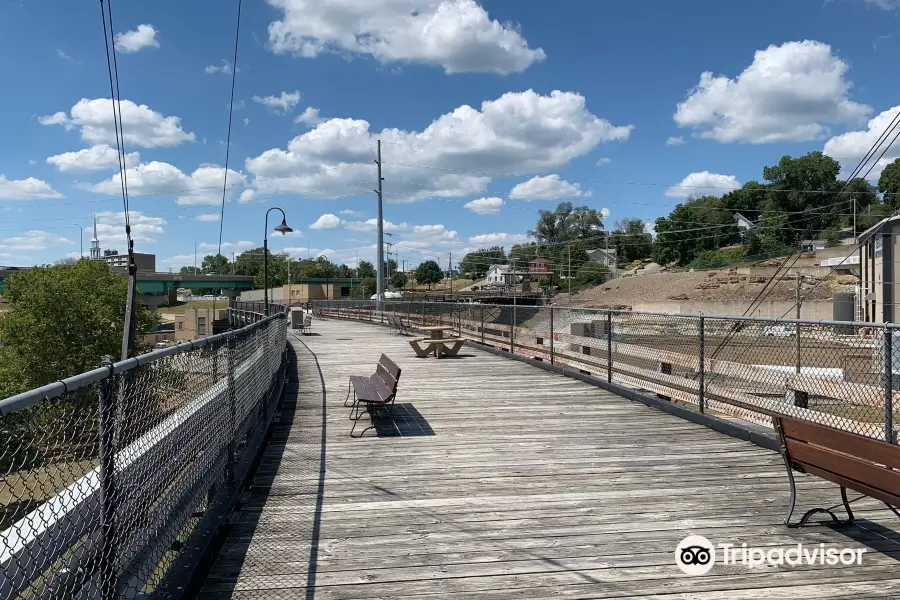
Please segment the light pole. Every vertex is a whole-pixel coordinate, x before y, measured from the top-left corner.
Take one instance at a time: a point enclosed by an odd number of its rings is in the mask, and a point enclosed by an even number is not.
[[[82,226],[78,224],[74,224],[79,228],[80,232],[80,257],[83,258],[83,226]]]
[[[286,217],[284,211],[278,207],[273,207],[268,209],[265,216],[264,249],[264,311],[266,316],[269,316],[268,276],[268,251],[267,247],[268,227],[268,214],[273,210],[278,210],[283,215],[282,223],[273,229],[284,234],[294,231],[286,223]]]

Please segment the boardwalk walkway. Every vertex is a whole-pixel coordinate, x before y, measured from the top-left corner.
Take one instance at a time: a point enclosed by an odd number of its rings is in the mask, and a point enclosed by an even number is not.
[[[459,359],[416,359],[406,342],[379,326],[330,320],[315,322],[314,335],[292,340],[299,380],[292,376],[282,414],[249,493],[233,517],[229,536],[201,593],[201,598],[298,598],[332,600],[359,598],[482,600],[573,598],[723,598],[736,599],[900,597],[900,534],[900,522],[870,501],[858,501],[860,525],[838,531],[820,526],[788,531],[781,524],[789,490],[783,465],[776,454],[619,397],[595,387],[477,350],[464,348]],[[715,543],[790,546],[802,543],[868,549],[861,567],[812,566],[771,568],[717,565],[703,577],[686,577],[674,564],[674,546],[688,534],[704,535]],[[382,350],[402,366],[396,430],[351,440],[344,401],[349,374],[371,372]],[[801,477],[800,508],[838,502],[838,490],[829,484]]]

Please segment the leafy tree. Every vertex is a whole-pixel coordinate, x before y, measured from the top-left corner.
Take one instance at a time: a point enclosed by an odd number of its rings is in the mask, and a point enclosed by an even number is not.
[[[466,254],[460,264],[460,271],[465,275],[477,279],[485,277],[487,272],[491,265],[496,264],[506,264],[507,260],[506,254],[502,246],[495,246],[488,248],[483,248]]]
[[[616,223],[616,228],[611,237],[611,246],[616,249],[617,262],[624,263],[630,263],[636,260],[649,258],[652,252],[653,242],[651,234],[645,231],[644,223],[641,219],[633,218],[626,218]]]
[[[883,219],[889,217],[893,212],[892,207],[880,200],[876,200],[857,214],[857,233],[860,233],[868,229]]]
[[[534,260],[538,255],[539,246],[535,242],[531,242],[524,244],[517,244],[512,246],[509,253],[508,260],[510,264],[525,265],[532,260]]]
[[[73,265],[81,259],[69,257],[57,260],[54,264],[57,265]]]
[[[398,271],[391,274],[389,282],[390,286],[396,290],[399,289],[403,289],[406,285],[408,281],[407,275],[403,272]]]
[[[367,277],[362,279],[359,286],[352,287],[351,296],[355,298],[367,299],[376,293],[377,281],[375,277]]]
[[[571,213],[567,225],[567,239],[583,239],[595,237],[604,230],[604,226],[601,213],[595,209],[585,206],[575,208]]]
[[[678,204],[668,217],[661,217],[656,220],[655,229],[657,235],[652,254],[654,260],[662,264],[678,261],[683,265],[689,263],[699,253],[705,250],[714,250],[734,239],[737,234],[737,228],[732,216],[726,208],[723,200],[713,195],[690,199],[686,204]]]
[[[268,288],[280,287],[287,284],[288,280],[287,271],[288,271],[287,262],[289,255],[285,253],[270,254],[268,261]],[[254,276],[254,286],[259,289],[266,287],[264,280],[265,270],[261,260],[259,270]]]
[[[608,277],[609,271],[606,266],[596,262],[591,261],[587,261],[580,266],[578,270],[574,275],[574,280],[580,285],[597,285],[603,283]]]
[[[328,260],[325,256],[320,256],[315,259],[300,259],[296,264],[291,266],[291,276],[293,281],[298,281],[302,278],[329,279],[337,277],[339,272],[339,268]]]
[[[351,278],[355,277],[355,270],[347,265],[342,263],[338,268],[337,277],[342,278]]]
[[[775,203],[768,201],[765,206],[759,222],[760,241],[764,253],[768,253],[777,249],[782,248],[794,242],[796,237],[795,231],[790,228],[788,215],[782,210]]]
[[[105,356],[120,359],[127,294],[127,277],[111,271],[105,263],[99,261],[81,260],[72,265],[42,266],[7,277],[4,295],[8,303],[8,310],[0,313],[0,397],[5,397],[98,367]],[[139,337],[158,322],[158,316],[139,304],[136,311],[136,350],[140,351]]]
[[[416,283],[429,285],[429,290],[433,284],[440,282],[443,278],[443,272],[437,262],[429,260],[420,264],[415,271]]]
[[[748,181],[739,189],[726,193],[722,198],[726,208],[732,211],[742,213],[745,217],[755,220],[762,211],[762,207],[766,199],[770,185],[753,181]]]
[[[241,253],[235,258],[235,275],[255,276],[261,271],[263,266],[264,252],[263,247],[258,247]],[[272,252],[269,251],[270,264],[272,257]]]
[[[788,227],[790,231],[785,231],[781,238],[786,243],[796,243],[807,230],[822,230],[836,223],[839,219],[840,210],[829,210],[835,202],[842,183],[837,178],[840,171],[840,164],[834,159],[817,150],[797,158],[784,155],[776,166],[768,166],[763,169],[763,177],[772,184],[767,195],[764,211],[774,206],[788,216]]]
[[[365,261],[360,261],[358,269],[358,277],[362,279],[369,278],[376,278],[376,272],[374,266],[371,262]]]
[[[539,209],[539,219],[534,229],[527,233],[542,243],[553,244],[566,241],[570,238],[570,227],[571,223],[570,219],[573,209],[571,202],[563,202],[558,205],[554,211]]]
[[[382,271],[383,277],[387,277],[392,274],[398,270],[398,266],[396,260],[392,259],[388,259],[387,261],[383,262],[383,269]]]
[[[883,194],[883,202],[895,210],[900,207],[900,158],[898,158],[884,168],[879,178],[878,185],[878,191]]]
[[[228,273],[229,262],[227,258],[220,254],[215,255],[208,255],[204,257],[201,268],[202,274],[224,274]]]
[[[179,272],[182,274],[189,274],[193,275],[202,273],[202,271],[199,267],[189,266],[182,266]]]

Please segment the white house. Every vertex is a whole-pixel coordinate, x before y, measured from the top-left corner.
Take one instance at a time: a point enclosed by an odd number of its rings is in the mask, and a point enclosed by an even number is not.
[[[747,218],[741,214],[736,212],[733,216],[733,218],[737,226],[740,230],[752,232],[758,230],[759,227],[758,224],[751,221]]]
[[[487,284],[500,285],[505,285],[511,283],[512,276],[511,274],[511,269],[509,265],[503,265],[495,264],[490,267],[487,273],[486,278]]]
[[[590,260],[601,264],[612,270],[617,266],[617,256],[615,248],[598,248],[600,249],[589,250],[586,252]]]

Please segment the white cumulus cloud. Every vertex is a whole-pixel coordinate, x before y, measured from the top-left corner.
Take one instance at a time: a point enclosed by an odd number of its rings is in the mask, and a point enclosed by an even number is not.
[[[723,142],[763,143],[813,140],[827,134],[829,123],[855,123],[870,113],[871,107],[849,100],[851,84],[845,77],[849,68],[848,64],[833,53],[830,46],[820,42],[807,40],[800,42],[789,42],[757,51],[751,64],[734,79],[705,72],[701,74],[700,81],[684,102],[678,104],[674,119],[679,126],[694,129],[700,137]]]
[[[555,91],[545,96],[529,90],[518,93],[508,93],[495,100],[483,102],[479,110],[465,105],[439,117],[421,132],[389,128],[373,133],[367,120],[330,119],[291,140],[286,149],[274,148],[246,160],[246,170],[255,176],[254,185],[261,194],[298,193],[319,197],[333,197],[356,193],[369,193],[372,188],[376,140],[383,140],[383,160],[393,182],[384,197],[390,201],[414,201],[432,197],[457,197],[483,193],[492,179],[487,173],[502,175],[525,175],[558,167],[590,152],[603,142],[628,140],[633,126],[616,126],[586,110],[584,97],[576,93]]]
[[[870,148],[874,147],[886,130],[891,127],[894,120],[900,112],[900,106],[894,106],[876,116],[869,121],[865,130],[851,131],[831,138],[824,144],[824,153],[840,161],[844,171],[850,173],[864,157],[869,154]],[[877,152],[870,157],[860,174],[867,172],[869,167],[873,167],[868,178],[876,182],[884,168],[900,156],[900,148],[893,147],[872,166],[872,160],[878,158],[885,144],[891,141],[897,130],[893,130],[891,134],[885,136]]]
[[[253,96],[253,101],[263,105],[279,113],[286,113],[293,109],[300,101],[300,91],[288,92],[282,91],[279,96]]]
[[[147,163],[141,163],[127,170],[128,189],[131,196],[177,196],[176,203],[183,205],[217,205],[221,203],[224,180],[224,169],[216,165],[203,165],[188,175],[169,163],[154,161]],[[226,201],[234,200],[247,180],[243,174],[229,168],[226,192]],[[108,179],[89,187],[91,191],[112,195],[116,195],[121,193],[118,173]]]
[[[505,203],[501,198],[493,197],[487,197],[483,198],[475,199],[466,203],[464,207],[479,215],[489,215],[498,214]]]
[[[61,244],[72,244],[73,242],[67,238],[40,230],[31,230],[19,235],[3,239],[0,243],[0,250],[9,250],[21,252],[40,251]]]
[[[129,217],[132,233],[132,239],[137,243],[155,243],[165,232],[166,219],[148,215],[140,211],[130,210]],[[126,243],[124,212],[104,211],[96,214],[98,238],[103,245],[107,245],[113,242]],[[85,224],[86,230],[93,224]]]
[[[350,53],[372,57],[382,63],[414,63],[442,67],[446,73],[487,72],[505,74],[523,71],[535,62],[543,61],[547,57],[541,48],[531,49],[516,25],[491,19],[486,10],[474,0],[370,0],[366,2],[349,2],[345,0],[266,0],[270,5],[282,11],[281,19],[269,23],[268,32],[270,47],[275,53],[291,53],[301,57],[312,58],[323,52]]]
[[[682,198],[710,195],[721,196],[728,192],[741,187],[741,183],[732,175],[725,175],[703,171],[689,174],[677,185],[669,187],[665,192],[666,196]]]
[[[672,146],[681,145],[685,143],[684,138],[680,136],[676,137],[670,137],[667,139],[665,144],[668,146]]]
[[[220,220],[220,213],[206,213],[195,216],[195,219],[202,222],[216,222]]]
[[[497,245],[510,246],[516,244],[520,244],[529,241],[529,237],[525,234],[495,233],[487,233],[473,236],[467,239],[470,243],[478,245]]]
[[[295,123],[302,123],[311,126],[315,126],[324,121],[320,116],[320,112],[318,108],[308,107],[302,113],[295,118]]]
[[[612,159],[607,157],[602,157],[597,160],[596,165],[597,166],[604,166],[612,163]]]
[[[73,152],[68,152],[48,157],[45,162],[54,166],[61,172],[84,172],[113,169],[119,169],[119,152],[107,144],[99,144],[92,147]],[[126,155],[125,159],[126,167],[131,167],[139,163],[140,155],[137,151]]]
[[[63,198],[63,195],[52,188],[50,184],[42,180],[31,177],[19,180],[15,180],[7,179],[4,175],[0,175],[0,200],[21,200]]]
[[[122,129],[126,149],[134,146],[149,148],[177,146],[186,141],[194,141],[195,135],[182,129],[180,117],[171,116],[166,117],[144,105],[138,105],[129,100],[121,100]],[[81,99],[70,110],[71,116],[61,111],[49,116],[40,117],[39,122],[44,125],[62,125],[67,129],[80,128],[82,140],[92,144],[116,144],[112,105],[109,99],[98,98],[93,100]]]
[[[590,190],[583,191],[578,183],[574,184],[562,179],[556,173],[545,176],[536,176],[513,187],[509,194],[509,199],[526,200],[547,200],[584,197],[592,195]]]
[[[231,242],[222,242],[221,246],[221,250],[223,253],[227,251],[245,250],[256,247],[258,245],[251,241],[241,240],[243,241]],[[219,244],[216,242],[205,242],[198,245],[198,250],[205,252],[216,252],[219,248]]]
[[[221,61],[221,65],[207,65],[204,70],[206,74],[214,74],[218,73],[231,75],[232,71],[232,68],[230,63],[227,60],[223,59]]]
[[[134,53],[146,48],[157,48],[161,46],[156,38],[158,32],[151,24],[140,24],[136,29],[123,32],[116,34],[115,39],[115,49],[120,52],[127,53]]]

